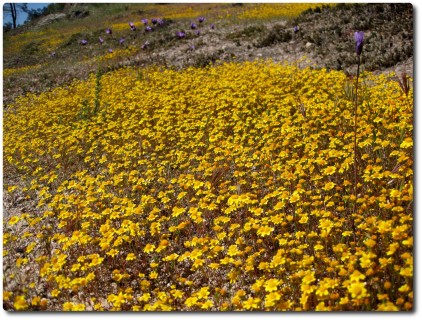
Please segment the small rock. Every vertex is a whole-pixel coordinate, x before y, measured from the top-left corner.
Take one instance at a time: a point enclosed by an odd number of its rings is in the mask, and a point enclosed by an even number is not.
[[[42,26],[48,24],[52,22],[58,21],[63,19],[66,18],[66,14],[62,13],[59,13],[55,14],[50,14],[39,20],[40,21],[36,24],[39,26]]]

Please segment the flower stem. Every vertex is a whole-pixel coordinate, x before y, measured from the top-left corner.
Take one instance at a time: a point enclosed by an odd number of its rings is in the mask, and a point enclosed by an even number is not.
[[[358,55],[357,77],[356,78],[355,98],[354,119],[354,197],[355,195],[353,213],[356,213],[357,194],[357,187],[358,189],[357,182],[357,118],[358,96],[358,89],[359,79],[360,59],[360,55]],[[355,234],[357,233],[355,231],[354,219],[352,216],[352,226],[354,234]],[[355,240],[356,239],[356,235],[355,236]]]

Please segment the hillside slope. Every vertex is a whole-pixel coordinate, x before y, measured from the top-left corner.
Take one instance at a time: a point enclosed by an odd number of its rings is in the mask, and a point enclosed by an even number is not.
[[[302,59],[301,64],[351,72],[355,64],[353,32],[360,29],[366,32],[363,64],[366,69],[372,71],[392,71],[398,66],[409,74],[413,75],[413,13],[411,4],[353,4],[335,6],[267,4],[248,4],[237,6],[226,4],[170,4],[166,5],[150,4],[99,4],[67,6],[65,12],[41,19],[4,37],[4,103],[9,105],[17,96],[30,92],[41,92],[69,82],[75,78],[86,79],[90,72],[96,72],[98,68],[105,70],[115,69],[123,65],[137,65],[143,67],[150,65],[180,68],[191,66],[202,66],[219,61],[250,61],[258,59],[269,59],[292,62]],[[114,30],[112,36],[105,33],[107,28]],[[161,19],[159,23],[152,24],[152,18]],[[132,31],[129,25],[131,21],[137,30]],[[293,32],[293,26],[299,26],[299,32]],[[198,17],[205,17],[204,23],[199,22]],[[81,45],[81,40],[87,40],[87,45]],[[177,32],[185,32],[183,37],[178,36]],[[144,24],[141,19],[147,19],[148,23]],[[195,29],[190,28],[192,23],[196,25]],[[59,15],[61,19],[52,19]],[[100,44],[100,37],[105,41]]]

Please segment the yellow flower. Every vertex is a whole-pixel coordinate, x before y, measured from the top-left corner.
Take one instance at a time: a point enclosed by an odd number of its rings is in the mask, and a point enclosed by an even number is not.
[[[126,258],[127,261],[131,261],[136,259],[136,257],[134,253],[129,253]]]
[[[397,290],[400,292],[404,293],[410,291],[410,287],[406,284],[402,286]]]
[[[139,296],[138,301],[141,302],[147,302],[149,301],[151,297],[150,293],[144,293],[140,298]]]
[[[9,225],[14,225],[20,221],[20,218],[16,216],[12,216],[9,220]]]
[[[357,270],[353,270],[355,271],[350,275],[350,280],[353,282],[360,282],[358,281],[363,280],[367,277],[361,273]]]
[[[207,285],[206,287],[202,287],[199,291],[195,293],[196,297],[198,297],[198,299],[204,299],[208,298],[209,294],[210,294],[209,289],[209,288]]]
[[[176,290],[172,291],[172,294],[175,299],[180,299],[182,298],[184,293],[182,292],[184,291],[179,290]]]
[[[400,197],[401,193],[400,191],[396,189],[392,189],[390,192],[390,197],[395,198],[396,198]]]
[[[74,306],[75,305],[71,302],[65,302],[64,304],[63,302],[62,309],[64,311],[72,311]]]
[[[36,296],[32,298],[31,303],[32,306],[38,306],[40,304],[41,300],[42,299],[38,296]]]
[[[324,249],[324,246],[323,246],[319,244],[318,244],[314,246],[314,250],[319,251]]]
[[[155,247],[155,245],[154,244],[150,244],[148,243],[144,248],[144,250],[142,250],[146,253],[149,253],[154,251]]]
[[[329,296],[330,293],[328,289],[329,289],[329,287],[326,282],[321,282],[318,287],[316,291],[315,292],[317,296],[322,298],[328,296]]]
[[[275,291],[279,288],[276,287],[280,284],[280,280],[276,279],[270,279],[266,281],[264,286],[265,290],[265,291],[270,292]]]
[[[292,203],[298,202],[300,199],[301,198],[299,193],[296,191],[294,191],[289,200]]]
[[[332,182],[328,182],[328,184],[327,182],[323,188],[322,188],[323,190],[328,191],[332,189],[336,186],[336,184]]]
[[[267,226],[263,225],[265,226],[261,226],[257,231],[257,234],[262,237],[264,237],[268,235],[270,235],[270,234],[274,229],[274,228]]]
[[[218,269],[220,265],[219,263],[210,263],[208,266],[212,269]]]
[[[4,291],[3,294],[3,300],[5,301],[9,301],[13,294],[12,292],[8,291]]]
[[[119,251],[113,248],[114,249],[112,249],[105,254],[109,255],[113,257],[116,256],[119,252]]]
[[[198,298],[196,297],[190,297],[186,299],[184,303],[186,306],[191,307],[195,306],[196,302],[197,304]]]
[[[278,300],[280,300],[281,296],[278,292],[271,292],[265,296],[265,307],[271,307],[275,305]]]
[[[412,277],[413,275],[413,268],[411,267],[405,267],[407,268],[402,268],[400,271],[400,275],[408,277]]]
[[[331,308],[327,306],[326,305],[324,301],[322,301],[316,306],[315,310],[318,311],[331,311]]]
[[[379,304],[377,308],[377,311],[399,311],[399,308],[392,303],[393,302],[388,301],[385,303]]]
[[[316,280],[314,274],[314,272],[312,271],[310,272],[308,272],[302,279],[302,283],[306,284],[310,284]]]
[[[172,211],[172,215],[173,217],[177,217],[181,214],[185,212],[185,208],[174,207]]]
[[[412,138],[408,137],[410,138],[406,138],[400,145],[400,148],[411,148],[413,146],[413,142]]]
[[[14,306],[15,310],[24,310],[28,309],[28,303],[26,301],[25,297],[22,295],[18,296],[16,296],[14,300]]]
[[[230,256],[235,256],[240,253],[239,252],[237,245],[231,245],[228,250],[227,253]]]
[[[51,293],[52,298],[53,297],[57,297],[60,293],[60,290],[56,289],[53,289]]]
[[[248,300],[244,301],[243,303],[243,307],[247,310],[256,309],[258,308],[258,304],[256,300],[257,299],[255,299],[251,297],[249,297]]]
[[[352,298],[356,298],[359,299],[364,298],[368,296],[367,291],[365,287],[365,283],[359,282],[352,282],[347,288],[348,290],[351,294]]]
[[[211,300],[206,300],[203,304],[202,302],[201,309],[205,310],[209,309],[214,306],[214,302]]]
[[[331,175],[335,173],[336,171],[336,167],[334,166],[331,166],[327,167],[323,170],[324,174],[329,175]]]
[[[374,240],[370,238],[366,240],[365,239],[364,243],[367,247],[372,248],[376,245],[376,241],[374,241]]]

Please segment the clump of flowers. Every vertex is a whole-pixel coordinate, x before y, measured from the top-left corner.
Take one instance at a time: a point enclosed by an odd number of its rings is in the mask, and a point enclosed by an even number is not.
[[[166,70],[155,68],[124,68],[103,74],[92,74],[86,81],[79,81],[40,95],[28,95],[17,100],[12,112],[4,112],[4,173],[19,176],[19,185],[4,185],[7,195],[28,197],[36,203],[37,211],[12,215],[3,220],[3,259],[5,266],[4,277],[4,305],[6,310],[259,310],[264,311],[333,310],[413,310],[413,90],[406,96],[396,81],[369,73],[363,73],[368,84],[360,110],[357,141],[361,183],[359,201],[353,200],[353,113],[350,100],[342,90],[347,79],[343,72],[299,68],[269,61],[219,64],[205,69]],[[97,100],[100,112],[88,118],[80,117],[81,111],[94,105]],[[306,118],[298,109],[306,106]],[[46,293],[39,295],[40,286]],[[356,229],[350,228],[350,218]]]

